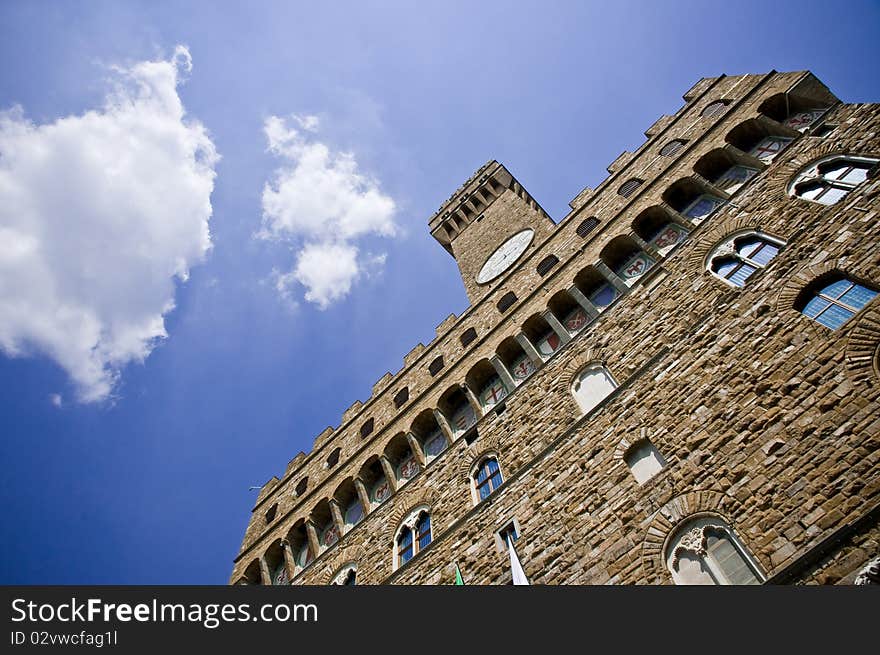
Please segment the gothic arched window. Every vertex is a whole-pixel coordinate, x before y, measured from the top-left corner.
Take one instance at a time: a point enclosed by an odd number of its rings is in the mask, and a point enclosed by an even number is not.
[[[357,566],[354,562],[346,565],[340,569],[334,577],[330,585],[339,586],[355,586],[357,583]]]
[[[789,192],[796,197],[826,205],[831,205],[837,203],[859,184],[867,179],[868,172],[877,165],[878,159],[860,157],[838,156],[812,164],[797,176],[789,186]]]
[[[596,406],[618,386],[608,370],[599,364],[594,364],[583,369],[577,376],[572,387],[572,394],[585,415]]]
[[[398,530],[395,538],[394,557],[394,566],[395,570],[411,559],[429,545],[432,540],[430,512],[424,507],[412,511],[404,520]]]
[[[503,483],[503,479],[496,457],[488,457],[481,462],[474,473],[473,478],[478,501],[484,500]]]
[[[772,258],[776,256],[783,245],[781,241],[756,232],[751,232],[729,238],[716,247],[709,258],[708,270],[716,276],[736,287],[742,287],[751,275],[768,264]]]
[[[795,305],[797,309],[810,318],[831,329],[837,329],[875,297],[879,292],[856,283],[845,277],[837,277],[837,279],[828,280],[809,286],[801,296],[800,302]]]
[[[763,577],[751,557],[726,523],[718,517],[701,517],[688,522],[681,527],[667,546],[666,555],[666,564],[676,585],[748,585],[761,584]]]

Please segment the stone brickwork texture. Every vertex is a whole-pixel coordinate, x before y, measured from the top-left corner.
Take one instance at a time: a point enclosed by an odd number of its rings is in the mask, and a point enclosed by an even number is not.
[[[663,553],[670,534],[689,517],[709,513],[721,517],[734,531],[769,583],[850,583],[862,565],[880,553],[880,375],[880,297],[834,331],[800,314],[795,305],[806,284],[834,270],[875,289],[880,285],[880,179],[874,174],[830,207],[792,196],[789,186],[800,170],[815,160],[837,153],[880,158],[880,104],[843,104],[808,72],[704,78],[685,94],[686,104],[673,116],[661,116],[638,151],[619,156],[602,185],[578,192],[569,215],[555,225],[503,166],[491,161],[449,199],[431,220],[431,232],[457,260],[472,304],[462,316],[445,319],[432,343],[415,347],[399,372],[381,377],[371,398],[346,410],[340,425],[317,436],[311,454],[300,454],[261,489],[229,582],[267,584],[280,565],[293,584],[328,584],[345,565],[357,565],[357,584],[452,584],[456,562],[468,584],[503,584],[510,580],[508,557],[494,533],[515,519],[521,534],[516,549],[532,584],[671,584]],[[444,400],[457,390],[472,398],[480,390],[463,386],[477,366],[499,366],[513,343],[535,342],[526,326],[554,320],[552,299],[564,291],[575,297],[586,272],[622,284],[611,272],[622,243],[641,247],[657,261],[653,268],[540,365],[498,405],[483,412],[467,435],[446,433],[451,444],[428,464],[415,438],[421,421],[444,411]],[[744,230],[757,230],[785,243],[778,255],[737,289],[706,271],[707,257],[723,239]],[[392,462],[400,442],[414,450],[420,470],[349,529],[337,509],[372,464]],[[410,509],[430,508],[433,541],[410,561],[395,569],[394,536]],[[485,286],[473,281],[482,263],[509,236],[526,227],[535,230],[535,238],[515,266]],[[603,363],[619,385],[601,404],[584,415],[571,392],[577,373],[590,363]],[[720,151],[761,170],[729,197],[696,171]],[[661,213],[690,233],[664,257],[652,249],[639,222],[645,211]],[[666,465],[648,481],[638,484],[623,457],[628,447],[648,438]],[[486,453],[496,455],[505,483],[478,504],[470,474]],[[682,214],[678,196],[695,188],[717,194],[727,202],[700,223]],[[772,162],[756,162],[745,153],[747,138],[762,131],[794,139]],[[806,106],[828,110],[806,131],[794,131],[779,112]],[[293,560],[297,539],[311,538],[316,558],[303,568]],[[326,549],[314,536],[331,520],[342,535]],[[595,215],[600,225],[584,237],[576,233],[581,221]],[[542,277],[535,266],[550,254],[560,261]],[[662,156],[659,149],[675,138],[685,143],[673,156]],[[644,182],[627,198],[617,190],[632,177]],[[517,301],[502,314],[496,302],[511,290]],[[727,103],[718,115],[702,116],[704,108],[721,99]],[[463,346],[460,336],[472,327],[478,338]],[[432,375],[428,366],[442,356],[443,367]],[[338,447],[338,464],[327,460]]]

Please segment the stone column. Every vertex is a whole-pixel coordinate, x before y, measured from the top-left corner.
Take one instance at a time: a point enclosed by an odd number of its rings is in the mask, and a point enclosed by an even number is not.
[[[475,413],[477,419],[481,418],[483,414],[482,408],[477,397],[473,391],[466,383],[459,385]]]
[[[426,457],[421,445],[416,438],[411,432],[406,432],[406,438],[412,452],[422,468],[426,467]]]
[[[596,307],[580,290],[580,289],[573,285],[567,291],[583,309],[587,315],[589,320],[591,321],[597,317],[600,312]]]
[[[313,555],[313,559],[317,557],[320,552],[320,544],[317,532],[317,529],[311,519],[308,519],[305,524],[309,545]]]
[[[382,469],[393,492],[397,492],[397,477],[393,467],[385,455],[381,455],[379,459]]]
[[[345,532],[345,525],[341,510],[339,505],[335,498],[329,499],[329,504],[333,520],[336,525],[340,538]]]
[[[642,250],[653,258],[656,263],[661,257],[657,248],[651,244],[645,241],[635,233],[631,233],[630,236]]]
[[[359,499],[362,505],[363,512],[365,516],[370,512],[371,506],[369,495],[364,482],[360,477],[355,477],[354,482],[355,488]]]
[[[595,264],[595,268],[600,271],[610,284],[623,294],[629,292],[629,286],[613,271],[601,260]]]
[[[268,564],[262,554],[259,558],[259,564],[261,576],[261,581],[263,585],[270,586],[272,585],[272,581],[271,574],[268,568]]]
[[[560,339],[560,346],[567,343],[572,339],[568,331],[550,310],[545,310],[542,314],[543,317]]]
[[[437,409],[432,409],[433,413],[442,433],[446,439],[447,443],[447,447],[453,443],[454,439],[454,433],[445,416]]]
[[[293,551],[289,542],[285,539],[282,543],[282,551],[289,582],[293,580],[296,570],[296,565]]]
[[[489,360],[492,365],[507,388],[509,393],[513,391],[517,386],[517,385],[512,376],[503,362],[497,355],[493,355]]]
[[[520,333],[515,336],[517,341],[521,346],[526,354],[536,367],[540,367],[544,361],[535,347],[524,333]]]

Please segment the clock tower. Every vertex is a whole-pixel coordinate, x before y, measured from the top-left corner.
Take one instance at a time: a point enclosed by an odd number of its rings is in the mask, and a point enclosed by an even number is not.
[[[528,253],[552,233],[555,225],[547,214],[502,164],[492,160],[483,166],[452,195],[429,220],[431,235],[456,259],[469,299],[475,303],[504,279],[506,274]]]

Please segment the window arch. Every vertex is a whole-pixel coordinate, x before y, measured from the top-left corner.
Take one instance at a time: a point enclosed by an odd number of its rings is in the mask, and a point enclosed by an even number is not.
[[[789,186],[789,195],[826,205],[836,204],[857,186],[867,179],[870,170],[876,167],[879,159],[853,156],[837,156],[821,160],[810,165],[795,177]]]
[[[592,364],[581,370],[577,375],[572,385],[572,394],[584,414],[588,413],[615,389],[618,385],[607,369],[600,364]]]
[[[666,565],[676,585],[748,585],[761,584],[764,578],[752,558],[727,524],[718,517],[705,516],[690,520],[680,527],[669,542],[666,551]]]
[[[356,563],[351,563],[342,567],[332,579],[331,585],[336,586],[355,586],[357,583],[357,567]]]
[[[736,287],[742,287],[751,275],[760,269],[765,267],[784,245],[782,241],[757,232],[749,232],[728,238],[716,247],[710,255],[707,268],[715,276]]]
[[[597,217],[590,217],[583,220],[576,229],[576,233],[582,238],[586,238],[587,235],[595,228],[599,225],[599,221]]]
[[[325,462],[325,468],[331,468],[335,466],[338,462],[340,458],[341,449],[336,447],[330,454],[327,458]]]
[[[712,117],[720,115],[725,111],[727,106],[732,101],[724,99],[726,100],[721,100],[715,101],[706,106],[701,113],[701,116],[706,117]]]
[[[503,295],[497,303],[497,308],[499,312],[503,313],[509,309],[517,301],[517,297],[514,292],[508,292]]]
[[[660,156],[672,157],[683,149],[687,141],[680,139],[676,139],[669,142],[662,147],[659,152]]]
[[[467,346],[477,338],[477,333],[475,328],[471,327],[466,330],[460,337],[460,341],[463,346]]]
[[[651,441],[645,438],[635,443],[628,449],[624,455],[624,460],[638,484],[642,484],[661,471],[666,466],[666,461]]]
[[[559,261],[558,257],[551,254],[546,257],[539,262],[536,268],[537,273],[542,277],[546,275]]]
[[[305,477],[301,480],[300,480],[295,489],[296,496],[302,496],[306,492],[308,485],[308,477]]]
[[[631,178],[622,184],[619,188],[617,193],[625,198],[629,197],[643,184],[644,180],[637,178]]]
[[[840,327],[879,294],[877,291],[857,283],[842,275],[836,275],[832,277],[826,277],[808,286],[801,294],[794,307],[806,316],[833,330]]]
[[[430,511],[428,507],[421,507],[412,511],[402,522],[396,533],[394,541],[394,571],[407,562],[427,547],[432,542],[432,533]]]
[[[503,478],[496,456],[490,456],[482,459],[472,474],[472,478],[477,502],[484,500],[500,486],[503,482]]]

